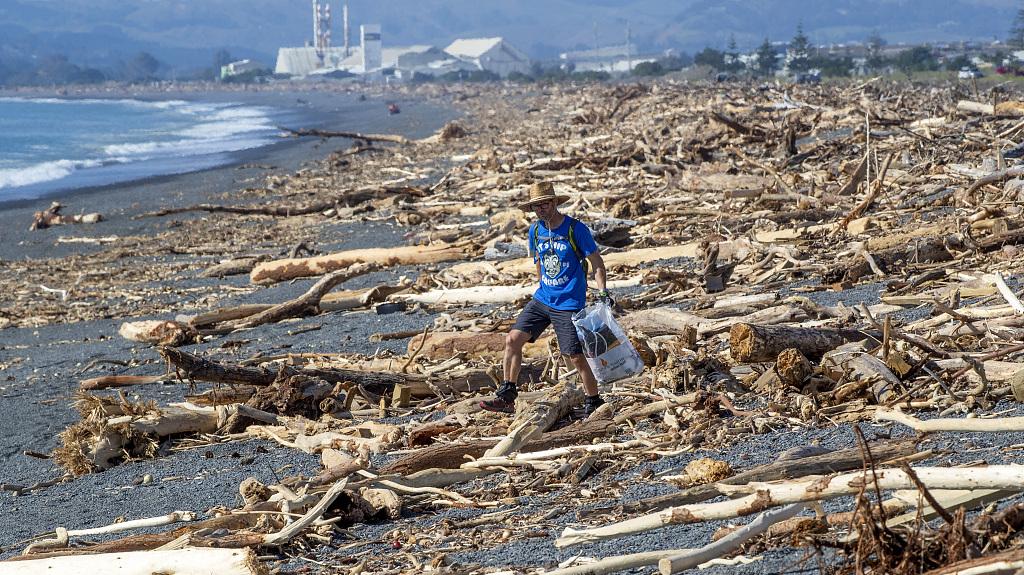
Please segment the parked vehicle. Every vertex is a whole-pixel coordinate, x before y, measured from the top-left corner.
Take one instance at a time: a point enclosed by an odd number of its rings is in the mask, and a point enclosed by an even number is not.
[[[984,76],[979,70],[968,67],[963,67],[959,70],[958,75],[958,79],[967,79],[980,78]]]

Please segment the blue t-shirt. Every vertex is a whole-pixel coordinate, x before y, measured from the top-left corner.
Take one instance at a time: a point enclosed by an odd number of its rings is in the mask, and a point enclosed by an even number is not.
[[[585,307],[587,282],[581,264],[568,239],[570,222],[574,224],[573,237],[580,254],[585,257],[595,252],[598,248],[590,230],[583,223],[564,216],[563,221],[555,230],[548,230],[543,221],[532,224],[529,234],[530,253],[535,262],[540,261],[540,285],[533,298],[553,309],[577,311]]]

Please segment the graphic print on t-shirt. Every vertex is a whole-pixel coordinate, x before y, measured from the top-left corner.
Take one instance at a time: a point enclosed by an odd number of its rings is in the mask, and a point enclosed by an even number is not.
[[[547,278],[552,280],[557,277],[561,270],[561,262],[557,253],[549,252],[543,256],[542,267]]]

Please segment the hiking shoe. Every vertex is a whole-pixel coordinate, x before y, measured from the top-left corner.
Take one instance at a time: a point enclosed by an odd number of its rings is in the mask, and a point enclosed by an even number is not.
[[[586,396],[584,403],[584,412],[586,416],[589,416],[595,412],[601,405],[605,404],[605,402],[599,394],[594,396]]]
[[[487,411],[512,414],[515,411],[514,400],[508,401],[501,397],[495,397],[495,399],[479,401],[479,407]]]
[[[478,405],[483,409],[489,411],[505,413],[514,413],[515,407],[515,401],[518,396],[518,392],[516,384],[506,381],[497,390],[494,399],[481,401]]]

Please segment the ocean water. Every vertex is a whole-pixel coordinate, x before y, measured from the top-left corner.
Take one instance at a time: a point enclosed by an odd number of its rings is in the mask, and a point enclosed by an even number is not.
[[[267,145],[275,141],[279,132],[274,126],[288,123],[291,112],[275,108],[226,102],[209,103],[178,100],[146,101],[127,99],[56,99],[0,98],[0,202],[39,197],[58,190],[115,183],[152,176],[195,171],[231,162],[233,152]]]

